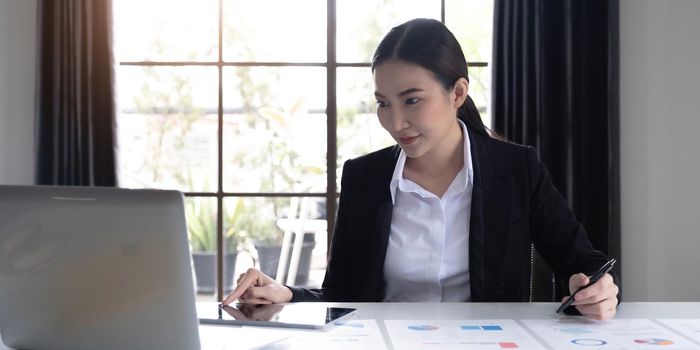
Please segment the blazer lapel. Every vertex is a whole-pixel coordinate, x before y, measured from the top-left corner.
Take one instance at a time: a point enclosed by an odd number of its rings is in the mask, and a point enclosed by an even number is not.
[[[379,254],[377,254],[378,264],[383,270],[384,261],[386,254],[390,232],[393,207],[389,187],[393,173],[395,167],[400,153],[400,148],[397,144],[391,151],[391,165],[384,169],[382,176],[383,180],[380,182],[383,189],[381,191],[384,195],[380,197],[380,202],[377,214],[377,229],[379,233]]]
[[[498,178],[493,168],[492,160],[489,156],[487,140],[485,136],[473,132],[467,127],[470,136],[472,161],[474,172],[474,182],[472,194],[471,213],[469,236],[469,253],[470,287],[472,301],[489,301],[498,300],[498,295],[502,292],[505,254],[507,249],[511,212],[511,178]]]
[[[471,210],[469,232],[469,263],[470,281],[471,301],[484,301],[486,268],[485,264],[484,231],[483,202],[483,189],[477,185],[475,180],[472,194]],[[476,180],[477,173],[475,169],[474,177]]]
[[[375,279],[377,288],[376,289],[376,297],[381,301],[384,297],[386,289],[386,283],[384,276],[383,269],[388,246],[388,242],[391,226],[393,207],[390,197],[388,200],[383,200],[380,205],[377,215],[377,232],[379,232],[378,243],[378,249],[375,255],[376,260],[374,265],[376,269],[376,275]]]
[[[371,275],[367,276],[367,281],[374,284],[374,288],[369,287],[367,292],[372,294],[367,296],[367,300],[381,301],[384,297],[386,285],[383,274],[383,270],[391,227],[391,223],[393,208],[389,187],[392,175],[401,149],[396,145],[389,151],[389,158],[381,162],[376,170],[379,176],[373,178],[378,180],[367,186],[365,190],[370,191],[365,198],[374,198],[376,205],[376,215],[372,221],[368,222],[368,228],[371,228],[376,233],[374,242],[368,246],[377,249],[373,252],[374,260],[372,264]],[[370,202],[366,204],[374,207]]]

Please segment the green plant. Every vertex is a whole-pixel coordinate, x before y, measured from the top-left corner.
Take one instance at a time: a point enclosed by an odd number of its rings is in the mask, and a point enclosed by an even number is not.
[[[217,229],[216,217],[215,200],[208,198],[194,198],[187,201],[186,208],[187,221],[191,246],[193,251],[208,252],[215,252],[217,249],[216,227]],[[224,233],[224,248],[226,252],[238,252],[239,246],[245,239],[245,232],[241,230],[240,224],[242,215],[244,215],[244,207],[242,201],[239,200],[224,213],[224,222],[229,224]]]
[[[244,218],[251,216],[247,211],[243,201],[241,198],[234,198],[235,203],[232,205],[226,206],[223,217],[223,221],[226,229],[223,234],[225,243],[228,251],[233,251],[238,250],[238,245],[246,240],[247,235],[244,229]]]
[[[274,203],[259,203],[243,198],[231,198],[226,200],[223,213],[224,235],[224,248],[226,252],[234,252],[242,249],[246,243],[252,241],[268,245],[280,245],[283,232],[278,228],[274,220],[267,220],[259,214],[266,209],[274,209],[282,205],[277,198]],[[216,201],[211,198],[202,198],[198,197],[187,199],[186,206],[187,221],[191,244],[193,251],[208,252],[215,252],[217,248],[216,227]]]
[[[262,229],[257,230],[251,234],[251,239],[255,244],[259,245],[274,246],[282,244],[283,233],[280,229],[275,226],[269,227],[271,225],[265,225],[266,227]]]
[[[186,201],[186,209],[187,223],[191,247],[193,251],[206,252],[211,252],[216,251],[217,246],[216,233],[216,216],[211,204],[211,200],[207,198],[196,198]]]
[[[271,212],[274,217],[278,217],[277,213],[277,208],[281,206],[282,199],[274,199],[271,201],[266,200],[263,202],[253,202],[253,205],[244,207],[243,211],[245,214],[240,217],[238,224],[241,237],[247,241],[258,244],[269,245],[281,245],[283,232],[278,228],[274,219],[265,219],[265,215],[260,215],[262,211]],[[242,203],[241,199],[238,203]]]
[[[135,96],[133,102],[138,113],[145,116],[147,123],[147,129],[150,136],[146,140],[148,146],[144,155],[144,161],[138,165],[134,163],[134,171],[143,175],[138,177],[144,185],[151,186],[169,181],[174,181],[179,184],[184,184],[186,180],[181,171],[183,165],[188,168],[198,169],[202,166],[200,158],[185,159],[185,164],[180,160],[175,160],[174,155],[179,154],[186,149],[185,139],[191,133],[194,123],[203,118],[205,113],[203,109],[195,106],[192,95],[194,87],[189,76],[179,70],[169,70],[158,67],[147,67],[143,69],[144,80],[139,94]]]

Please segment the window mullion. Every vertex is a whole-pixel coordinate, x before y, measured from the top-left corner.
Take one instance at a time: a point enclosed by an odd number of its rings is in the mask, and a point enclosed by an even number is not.
[[[336,182],[337,156],[337,69],[336,46],[336,0],[327,0],[327,60],[328,64],[327,69],[327,184],[326,194],[327,240],[327,253],[328,255],[335,220],[336,206],[335,194],[337,190]]]
[[[217,145],[218,149],[217,202],[217,254],[216,258],[217,270],[217,300],[222,301],[224,296],[223,293],[224,270],[223,265],[224,250],[223,231],[223,137],[223,60],[222,53],[223,33],[223,0],[219,0],[218,47],[218,59],[217,63],[218,75],[218,108],[217,112],[218,132]],[[226,271],[226,273],[234,274],[234,271]]]

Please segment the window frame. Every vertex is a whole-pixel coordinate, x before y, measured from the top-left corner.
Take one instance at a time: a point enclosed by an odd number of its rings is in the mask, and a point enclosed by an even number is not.
[[[367,62],[347,63],[338,63],[336,55],[337,40],[336,35],[336,0],[327,0],[326,25],[327,57],[326,62],[276,62],[254,61],[223,61],[223,0],[218,0],[218,56],[217,61],[124,61],[117,62],[119,66],[155,67],[162,66],[173,67],[196,66],[217,68],[218,76],[217,139],[217,192],[184,192],[185,197],[217,198],[217,212],[216,217],[217,229],[216,234],[217,240],[216,263],[217,272],[216,281],[216,297],[220,302],[225,297],[223,288],[224,280],[224,246],[223,229],[224,199],[228,197],[259,197],[263,198],[286,197],[310,197],[325,198],[326,202],[327,222],[327,248],[329,248],[332,237],[337,207],[336,201],[339,197],[337,185],[337,74],[338,68],[355,67],[363,67],[370,68],[371,64]],[[322,193],[316,192],[223,192],[223,118],[224,114],[223,99],[223,73],[224,67],[321,67],[326,68],[326,111],[327,119],[326,162],[326,191]],[[445,0],[440,0],[441,23],[445,24]],[[468,67],[488,67],[488,62],[468,62]]]

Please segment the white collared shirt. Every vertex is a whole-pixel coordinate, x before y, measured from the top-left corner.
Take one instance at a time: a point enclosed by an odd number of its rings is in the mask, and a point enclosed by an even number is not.
[[[403,177],[403,172],[406,161],[406,154],[401,150],[390,184],[393,206],[391,228],[384,266],[384,274],[387,285],[384,301],[459,302],[471,300],[469,273],[469,228],[473,182],[473,171],[468,132],[464,123],[458,120],[463,135],[464,159],[464,166],[452,181],[444,195],[440,198],[420,186],[414,182]]]

